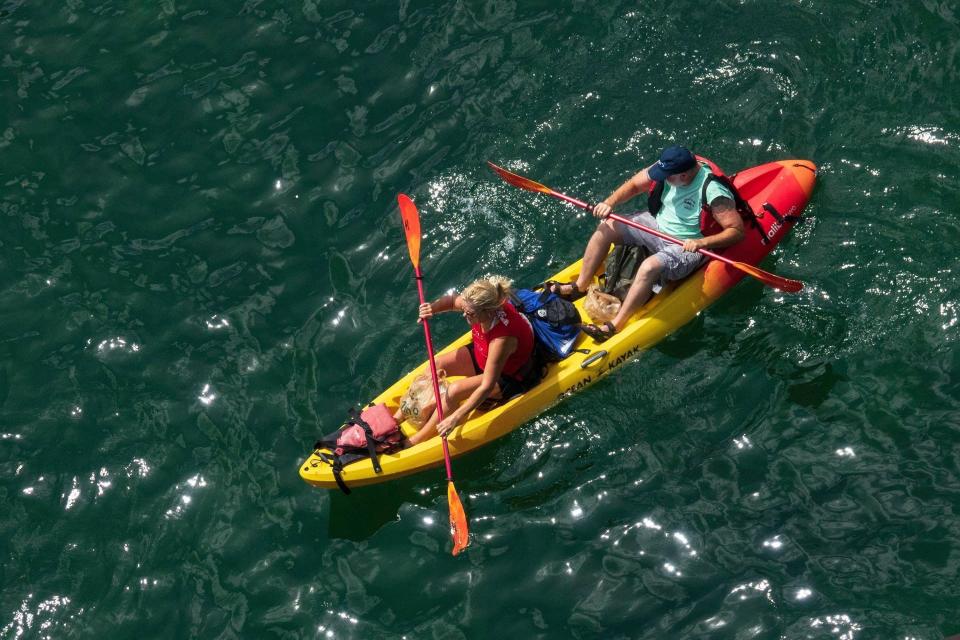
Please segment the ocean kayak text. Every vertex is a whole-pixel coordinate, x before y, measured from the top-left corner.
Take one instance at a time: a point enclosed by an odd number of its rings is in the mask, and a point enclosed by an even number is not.
[[[595,375],[590,375],[582,378],[570,387],[558,394],[558,398],[566,397],[583,389],[600,378],[606,375],[638,354],[643,349],[639,346],[635,346],[630,349],[609,362],[604,363]]]

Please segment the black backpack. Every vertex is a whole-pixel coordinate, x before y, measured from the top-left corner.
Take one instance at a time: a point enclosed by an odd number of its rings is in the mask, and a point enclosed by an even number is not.
[[[600,277],[601,282],[600,290],[605,293],[613,295],[623,300],[633,281],[640,264],[650,255],[648,250],[643,246],[623,245],[617,244],[608,256],[605,265],[605,271]]]

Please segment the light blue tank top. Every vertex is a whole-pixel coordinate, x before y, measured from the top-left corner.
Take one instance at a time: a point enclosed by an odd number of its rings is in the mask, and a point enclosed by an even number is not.
[[[700,225],[700,216],[703,205],[701,199],[703,184],[712,173],[708,167],[703,166],[688,186],[678,187],[665,182],[662,198],[662,207],[657,216],[657,222],[660,230],[679,239],[690,239],[702,237]],[[707,202],[711,202],[722,195],[734,201],[733,193],[714,179],[707,187]]]

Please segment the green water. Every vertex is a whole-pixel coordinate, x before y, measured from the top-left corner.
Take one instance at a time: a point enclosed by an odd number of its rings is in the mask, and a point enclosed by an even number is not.
[[[960,39],[956,4],[943,1],[445,2],[149,3],[77,0],[0,3],[0,185],[0,638],[688,638],[933,639],[960,632],[957,578],[960,561],[960,288],[957,283]],[[684,143],[731,170],[788,157],[812,159],[821,174],[807,217],[762,265],[808,285],[792,297],[748,281],[641,359],[491,445],[453,463],[470,518],[473,543],[463,556],[450,558],[444,473],[439,469],[344,496],[309,488],[296,473],[314,438],[336,426],[350,403],[370,397],[425,357],[413,282],[395,204],[397,192],[409,193],[421,208],[428,295],[461,286],[480,273],[497,272],[530,285],[578,257],[592,225],[579,211],[500,183],[483,165],[490,159],[585,200],[604,197],[667,143]],[[460,335],[462,322],[435,322],[438,344]]]

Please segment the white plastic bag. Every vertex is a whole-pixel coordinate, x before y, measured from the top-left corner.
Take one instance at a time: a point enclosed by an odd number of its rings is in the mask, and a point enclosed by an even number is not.
[[[594,324],[600,325],[613,319],[619,310],[621,305],[620,299],[613,295],[601,292],[596,285],[590,285],[584,303],[584,308]]]
[[[430,405],[434,402],[434,393],[432,380],[428,371],[415,378],[400,401],[400,409],[405,420],[418,427],[422,427],[425,423],[430,414],[422,411],[423,407]],[[445,394],[447,389],[446,372],[442,369],[437,369],[439,387],[441,395]]]

